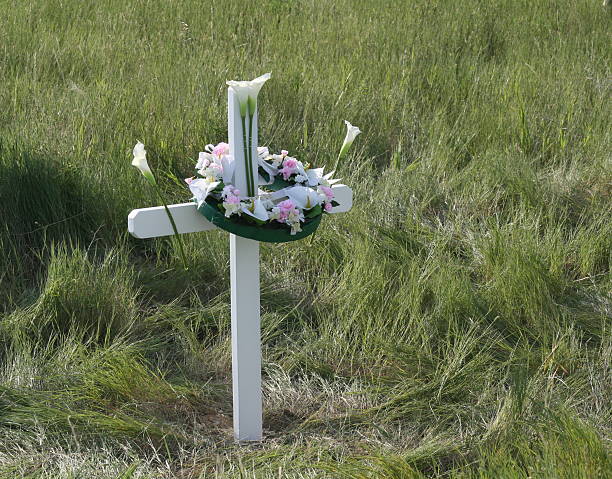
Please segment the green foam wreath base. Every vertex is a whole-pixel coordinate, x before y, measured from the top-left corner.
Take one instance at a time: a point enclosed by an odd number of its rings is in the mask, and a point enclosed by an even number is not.
[[[301,224],[302,230],[293,235],[290,232],[290,228],[283,224],[279,223],[268,223],[264,225],[248,224],[240,217],[233,216],[228,219],[218,208],[218,204],[214,199],[209,198],[197,209],[206,219],[219,228],[235,235],[261,242],[276,243],[281,243],[299,240],[304,238],[315,232],[321,221],[322,213],[312,218],[308,218]]]

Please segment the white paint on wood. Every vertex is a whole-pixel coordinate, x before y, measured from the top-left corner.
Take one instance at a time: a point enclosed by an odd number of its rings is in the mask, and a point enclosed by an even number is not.
[[[259,267],[259,242],[230,234],[231,319],[232,343],[233,420],[234,436],[237,441],[258,441],[262,439],[261,357],[260,328],[260,290]]]
[[[332,214],[348,212],[352,207],[353,200],[353,196],[352,189],[345,185],[340,184],[336,184],[331,186],[334,193],[334,199],[339,205],[332,208],[330,212]]]
[[[166,236],[174,234],[171,223],[163,206],[156,207],[136,209],[130,212],[128,216],[128,230],[131,235],[140,239]],[[169,209],[175,221],[179,233],[191,233],[216,229],[216,227],[197,211],[196,204],[192,202],[179,204],[169,205]]]
[[[172,235],[173,231],[163,206],[135,209],[128,215],[128,230],[132,236],[142,239]],[[197,210],[196,203],[190,202],[168,206],[175,220],[179,233],[190,233],[217,229],[214,225],[207,220]],[[349,211],[352,206],[352,190],[346,185],[337,184],[332,186],[338,206],[334,207],[330,213],[341,213]]]

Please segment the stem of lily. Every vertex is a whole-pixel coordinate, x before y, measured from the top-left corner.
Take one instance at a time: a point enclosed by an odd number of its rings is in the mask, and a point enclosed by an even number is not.
[[[333,170],[337,170],[340,161],[347,153],[352,143],[352,142],[348,143],[343,143],[343,144],[338,154],[338,156],[334,167]]]
[[[241,117],[242,124],[243,140],[244,160],[246,168],[247,195],[250,197],[254,196],[252,189],[252,180],[251,178],[252,168],[250,168],[249,155],[248,156],[249,149],[247,146],[247,135],[245,123],[245,116]],[[248,110],[248,104],[247,106],[247,112]]]
[[[254,110],[252,113],[250,110],[250,104],[248,109],[249,115],[249,143],[248,147],[249,157],[249,170],[251,177],[251,187],[253,192],[253,196],[255,196],[257,192],[257,186],[254,179],[253,174],[253,170],[252,166],[253,162],[252,155],[253,147],[252,142],[253,144],[252,133],[252,126],[254,115]]]
[[[177,227],[173,217],[156,183],[155,186],[155,190],[157,194],[165,209],[167,215],[170,221],[175,236],[177,240],[179,245],[179,249],[184,269],[188,271],[188,267],[186,257],[184,250],[182,241],[177,229]]]
[[[341,150],[337,157],[335,165],[332,171],[337,171],[338,166],[341,158],[342,158],[342,150]]]

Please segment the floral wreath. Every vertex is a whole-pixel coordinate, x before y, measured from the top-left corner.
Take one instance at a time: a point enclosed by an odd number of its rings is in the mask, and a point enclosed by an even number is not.
[[[281,150],[280,154],[271,154],[267,147],[258,147],[259,187],[255,197],[245,197],[231,182],[234,166],[228,143],[223,142],[216,145],[207,145],[204,152],[200,152],[196,168],[198,176],[185,180],[194,196],[199,211],[219,227],[239,234],[249,230],[232,226],[249,226],[282,233],[279,240],[284,241],[298,239],[314,232],[320,221],[322,214],[330,212],[338,204],[334,199],[334,192],[331,186],[340,179],[332,179],[333,171],[324,175],[324,168],[313,168],[288,154],[288,150]],[[285,238],[287,233],[295,238]]]

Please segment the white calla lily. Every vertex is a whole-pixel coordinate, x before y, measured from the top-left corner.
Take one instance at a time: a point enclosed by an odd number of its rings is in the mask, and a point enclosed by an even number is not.
[[[139,169],[143,175],[151,184],[155,185],[156,181],[146,159],[146,151],[143,143],[137,142],[133,150],[133,156],[132,165]]]
[[[234,92],[237,95],[240,106],[240,113],[242,117],[245,117],[247,112],[247,104],[250,109],[250,114],[254,114],[258,93],[266,81],[271,78],[271,73],[267,73],[249,81],[227,81],[226,83]]]
[[[144,147],[144,144],[138,141],[133,150],[133,156],[132,165],[139,169],[145,178],[151,183],[162,202],[166,213],[170,222],[179,247],[180,254],[182,259],[184,269],[188,271],[188,265],[182,242],[176,224],[157,183],[149,166],[146,157],[146,151]],[[189,181],[190,186],[195,181]]]
[[[252,157],[253,153],[252,142],[252,133],[253,121],[257,105],[257,97],[261,88],[266,81],[271,78],[271,73],[267,73],[250,81],[229,81],[225,82],[238,98],[240,115],[242,120],[242,130],[244,154],[244,162],[246,174],[246,179],[247,193],[248,197],[254,196],[254,191],[257,185],[253,176],[253,164]],[[247,136],[246,122],[247,112],[249,119]]]
[[[354,141],[357,135],[361,134],[361,131],[358,127],[351,125],[351,123],[345,120],[346,128],[347,126],[347,131],[339,156],[344,156]]]
[[[242,210],[244,213],[262,221],[267,221],[269,218],[269,214],[261,200],[257,198],[248,205],[243,206]]]
[[[288,198],[288,191],[293,187],[288,187],[269,193],[269,198],[274,201],[277,201],[284,198]]]
[[[246,116],[248,103],[249,93],[248,81],[226,81],[226,83],[232,90],[236,94],[240,107],[240,113],[243,118]]]
[[[220,183],[219,181],[211,181],[208,179],[199,178],[194,180],[189,184],[189,188],[193,194],[198,203],[198,207],[200,207],[207,197]]]
[[[358,135],[362,132],[358,127],[354,126],[349,122],[345,120],[345,123],[347,128],[347,132],[342,146],[335,163],[334,169],[335,171],[338,167],[340,159],[346,155],[349,149],[356,137]]]
[[[277,168],[270,164],[265,160],[269,155],[260,154],[258,158],[258,164],[263,170],[267,172],[269,176],[269,180],[267,181],[259,174],[259,185],[266,185],[274,183],[274,177],[278,172]]]
[[[304,210],[308,210],[316,206],[321,203],[321,199],[317,192],[309,187],[299,186],[296,186],[286,189],[286,195],[299,207]]]

